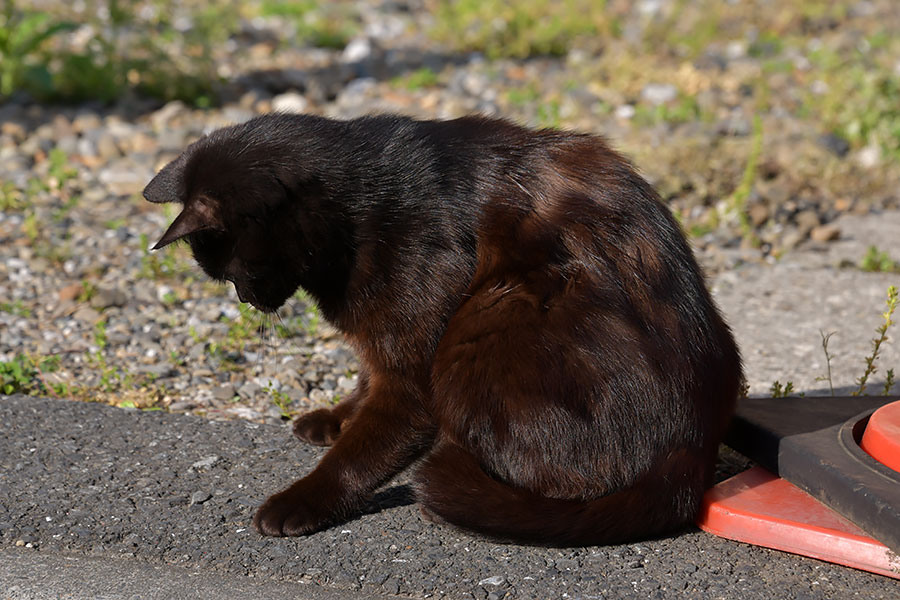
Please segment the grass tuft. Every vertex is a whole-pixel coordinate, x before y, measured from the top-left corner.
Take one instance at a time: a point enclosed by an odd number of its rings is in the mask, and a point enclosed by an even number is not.
[[[504,0],[444,0],[439,3],[432,35],[440,41],[451,43],[460,50],[481,52],[490,58],[525,58],[533,56],[565,56],[578,42],[595,41],[614,31],[612,21],[606,10],[606,2],[598,0],[529,0],[522,2],[508,2]]]
[[[892,317],[900,301],[897,287],[891,285],[887,291],[887,309],[882,315],[884,321],[880,327],[876,330],[877,335],[872,341],[872,353],[865,358],[866,367],[863,373],[857,381],[859,388],[852,395],[856,396],[863,395],[865,391],[869,377],[877,371],[876,362],[878,358],[882,345],[887,338],[888,329],[893,325]],[[888,378],[891,384],[885,387],[888,391],[893,384],[893,371],[890,371]]]
[[[886,251],[881,251],[875,244],[868,247],[866,253],[859,263],[859,268],[864,271],[871,272],[900,273],[900,263],[894,261]]]

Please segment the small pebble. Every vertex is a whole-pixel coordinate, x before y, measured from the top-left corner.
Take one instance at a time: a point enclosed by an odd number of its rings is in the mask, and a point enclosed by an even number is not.
[[[841,231],[838,227],[832,224],[824,224],[826,225],[821,225],[814,228],[810,231],[810,238],[815,241],[822,242],[826,242],[836,240],[840,238]]]
[[[277,112],[294,113],[303,113],[307,108],[309,104],[305,97],[298,93],[294,92],[288,92],[274,97],[272,100],[272,109]]]
[[[218,462],[219,458],[218,456],[209,456],[197,461],[191,465],[191,468],[196,470],[205,469],[209,469]]]
[[[192,493],[190,500],[190,505],[202,504],[211,498],[212,498],[212,494],[208,492],[199,490]]]

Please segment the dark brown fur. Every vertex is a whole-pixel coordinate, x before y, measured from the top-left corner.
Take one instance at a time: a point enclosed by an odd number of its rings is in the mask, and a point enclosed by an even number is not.
[[[681,527],[695,516],[738,392],[741,370],[737,349],[703,284],[702,277],[679,227],[649,185],[598,137],[553,131],[530,131],[505,122],[473,117],[439,123],[385,116],[339,122],[308,116],[274,115],[222,130],[193,144],[150,183],[143,194],[153,202],[181,201],[184,209],[157,246],[186,237],[200,265],[212,278],[232,280],[241,298],[268,312],[277,309],[300,285],[317,299],[326,317],[345,333],[362,361],[358,389],[335,408],[313,411],[294,422],[295,435],[310,443],[333,446],[313,471],[266,501],[253,519],[257,530],[268,535],[304,535],[354,515],[378,487],[418,460],[415,490],[426,514],[474,531],[506,539],[543,544],[596,544],[645,538]]]

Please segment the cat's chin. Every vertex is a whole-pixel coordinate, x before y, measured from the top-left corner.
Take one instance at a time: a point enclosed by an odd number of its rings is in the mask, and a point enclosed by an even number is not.
[[[243,303],[251,305],[254,308],[264,313],[270,314],[277,312],[279,308],[283,305],[283,301],[276,304],[272,304],[260,301],[259,299],[251,297],[242,297],[239,293],[239,300]]]
[[[276,312],[280,306],[268,306],[260,304],[253,302],[249,302],[249,304],[258,310],[264,313],[271,314]]]
[[[256,298],[248,294],[244,291],[242,292],[241,288],[235,285],[235,290],[237,294],[238,298],[241,303],[249,304],[259,311],[266,313],[275,313],[283,303],[282,301],[276,305],[271,305],[260,301]]]

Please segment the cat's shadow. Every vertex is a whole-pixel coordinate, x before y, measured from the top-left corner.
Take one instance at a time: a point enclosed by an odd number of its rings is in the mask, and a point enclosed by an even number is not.
[[[412,489],[409,484],[394,485],[377,493],[362,510],[361,514],[365,515],[378,513],[387,510],[404,506],[415,504],[416,500]]]

